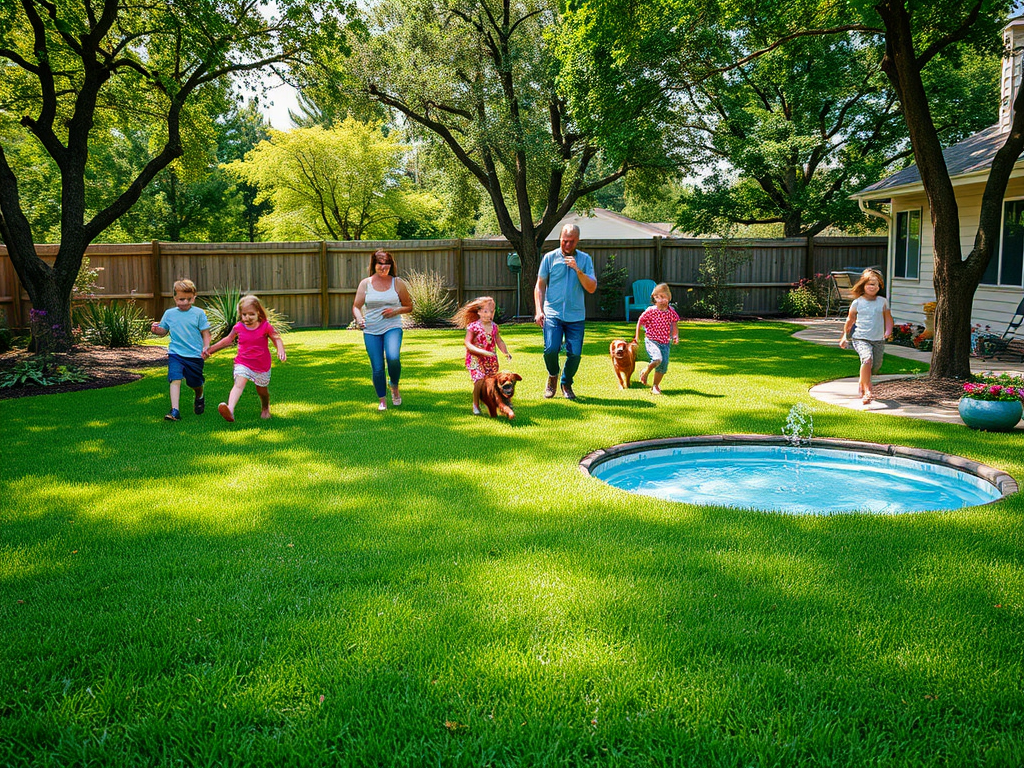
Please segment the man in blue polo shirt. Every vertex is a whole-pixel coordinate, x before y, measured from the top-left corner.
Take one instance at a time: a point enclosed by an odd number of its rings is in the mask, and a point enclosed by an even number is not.
[[[564,338],[566,349],[566,356],[561,382],[562,394],[569,400],[577,399],[572,387],[574,376],[580,364],[585,326],[585,293],[594,293],[597,287],[593,264],[589,255],[576,249],[580,235],[579,227],[567,223],[560,233],[560,247],[546,254],[541,261],[535,291],[536,323],[543,328],[545,365],[549,374],[544,394],[545,399],[553,397],[559,373],[559,353]]]

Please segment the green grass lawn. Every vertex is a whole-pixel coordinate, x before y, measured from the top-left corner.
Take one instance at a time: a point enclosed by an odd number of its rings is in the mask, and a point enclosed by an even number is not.
[[[289,333],[287,364],[274,366],[272,421],[261,422],[256,395],[248,389],[231,425],[213,408],[230,390],[230,353],[207,363],[209,412],[197,418],[186,390],[180,424],[161,420],[169,405],[164,369],[124,387],[0,402],[0,765],[425,765],[1018,766],[1024,763],[1024,585],[1021,497],[959,511],[892,516],[800,517],[670,503],[617,491],[579,473],[577,461],[595,448],[652,437],[725,433],[779,433],[793,404],[810,405],[817,435],[896,443],[965,455],[1024,478],[1022,437],[848,410],[813,401],[806,392],[816,382],[857,374],[856,354],[794,340],[784,324],[685,324],[660,398],[643,388],[618,391],[607,353],[609,339],[633,332],[624,324],[590,324],[574,402],[544,399],[540,330],[525,325],[502,329],[520,375],[515,422],[474,417],[459,331],[410,331],[403,346],[403,406],[378,414],[360,334],[342,331]],[[900,372],[914,364],[890,356],[883,372]]]

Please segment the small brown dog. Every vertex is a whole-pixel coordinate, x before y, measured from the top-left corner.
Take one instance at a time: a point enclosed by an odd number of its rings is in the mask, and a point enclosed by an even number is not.
[[[631,377],[635,370],[638,345],[635,341],[627,342],[621,339],[614,339],[610,345],[610,355],[618,382],[621,390],[629,388]]]
[[[509,403],[514,395],[516,382],[521,381],[522,377],[518,373],[500,372],[496,374],[488,376],[475,382],[473,394],[473,405],[475,411],[479,411],[481,401],[488,410],[490,417],[496,417],[499,412],[506,416],[511,420],[515,415]]]

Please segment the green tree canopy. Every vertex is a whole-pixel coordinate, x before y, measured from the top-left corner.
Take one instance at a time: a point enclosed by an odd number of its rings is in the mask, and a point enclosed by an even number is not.
[[[269,140],[260,143],[246,157],[227,166],[229,173],[261,190],[259,199],[271,202],[272,210],[261,222],[273,239],[317,238],[339,240],[383,239],[395,237],[400,222],[436,215],[438,205],[430,196],[412,191],[403,175],[405,147],[393,131],[385,135],[378,125],[361,123],[351,117],[329,130],[318,126],[294,129],[288,132],[271,131]]]

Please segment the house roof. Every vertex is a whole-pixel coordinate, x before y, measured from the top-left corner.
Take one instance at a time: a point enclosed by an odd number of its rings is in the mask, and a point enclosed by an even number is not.
[[[985,173],[989,170],[997,152],[1006,140],[1006,132],[1000,132],[998,123],[956,144],[943,150],[943,156],[951,179]],[[912,165],[855,193],[852,197],[856,199],[887,199],[897,192],[911,192],[924,188],[917,165]]]
[[[639,222],[625,215],[601,208],[595,208],[590,211],[589,215],[573,211],[566,215],[552,230],[547,236],[546,240],[557,240],[565,224],[573,224],[579,227],[582,239],[587,240],[614,239],[649,239],[655,236],[669,237],[673,236],[671,224]],[[500,235],[495,239],[501,239]]]

